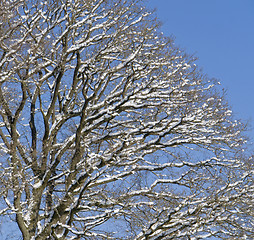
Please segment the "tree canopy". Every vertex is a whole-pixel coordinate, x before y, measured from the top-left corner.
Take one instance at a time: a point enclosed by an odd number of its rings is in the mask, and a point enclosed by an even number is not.
[[[253,239],[254,234],[253,203],[253,159],[243,155],[246,139],[244,135],[245,125],[234,118],[222,92],[215,81],[208,78],[198,69],[193,58],[178,49],[171,38],[166,38],[159,31],[159,23],[152,13],[144,7],[144,2],[137,0],[10,0],[0,2],[0,164],[1,170],[0,181],[1,209],[0,213],[3,218],[13,217],[23,239],[133,239],[138,240],[155,239]]]

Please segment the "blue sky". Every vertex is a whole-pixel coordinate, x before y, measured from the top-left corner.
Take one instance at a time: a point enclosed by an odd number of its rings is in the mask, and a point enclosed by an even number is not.
[[[217,78],[228,91],[228,100],[238,118],[250,120],[252,125],[251,135],[254,140],[254,41],[254,0],[147,0],[147,5],[151,8],[157,8],[157,15],[163,24],[162,30],[166,36],[174,35],[176,44],[190,54],[194,54],[199,58],[198,64],[208,76]],[[0,235],[0,238],[4,236]]]
[[[223,87],[227,90],[227,99],[237,117],[244,120],[249,120],[252,127],[250,134],[254,140],[254,43],[254,0],[147,0],[147,5],[151,8],[157,8],[157,17],[163,23],[162,30],[166,36],[174,35],[176,44],[190,54],[195,54],[199,59],[197,63],[209,77],[218,79]]]

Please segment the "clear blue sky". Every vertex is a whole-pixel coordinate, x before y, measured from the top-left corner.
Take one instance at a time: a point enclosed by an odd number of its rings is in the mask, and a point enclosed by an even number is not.
[[[222,86],[228,89],[228,99],[237,117],[247,120],[251,120],[252,128],[251,135],[254,139],[254,0],[147,0],[147,5],[151,8],[157,8],[157,16],[163,23],[162,30],[167,36],[174,35],[176,44],[185,49],[187,53],[194,54],[199,58],[198,64],[210,78],[215,77],[221,82]],[[4,236],[0,235],[0,238]]]
[[[227,90],[227,98],[233,110],[238,118],[250,121],[252,128],[250,135],[254,140],[254,0],[147,0],[147,5],[151,8],[157,8],[157,15],[163,24],[162,30],[166,36],[174,35],[176,44],[190,54],[194,54],[199,58],[198,64],[209,77],[218,79],[223,87]]]

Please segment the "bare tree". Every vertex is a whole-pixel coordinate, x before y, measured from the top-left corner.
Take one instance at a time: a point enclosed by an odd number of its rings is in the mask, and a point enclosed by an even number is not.
[[[157,20],[142,5],[142,0],[35,0],[13,1],[1,1],[0,32],[0,100],[1,177],[2,217],[15,216],[15,220],[24,240],[33,239],[206,239],[213,237],[224,239],[253,239],[253,209],[247,207],[253,205],[253,168],[250,158],[248,167],[241,157],[241,150],[245,140],[242,133],[245,126],[233,118],[222,93],[218,89],[215,82],[208,79],[198,70],[192,58],[187,56],[176,47],[171,39],[165,38],[158,30]]]

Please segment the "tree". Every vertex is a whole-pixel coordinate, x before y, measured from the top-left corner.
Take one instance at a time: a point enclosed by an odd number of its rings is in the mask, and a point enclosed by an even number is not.
[[[235,121],[225,100],[215,81],[207,79],[195,65],[195,61],[177,48],[172,40],[157,32],[159,25],[153,15],[142,7],[142,0],[42,0],[1,1],[0,48],[0,97],[1,177],[2,217],[15,216],[15,221],[24,239],[190,239],[198,239],[214,237],[225,239],[253,239],[253,213],[247,206],[253,204],[253,166],[250,159],[247,166],[241,153],[245,140],[243,133],[245,126],[241,122]]]

